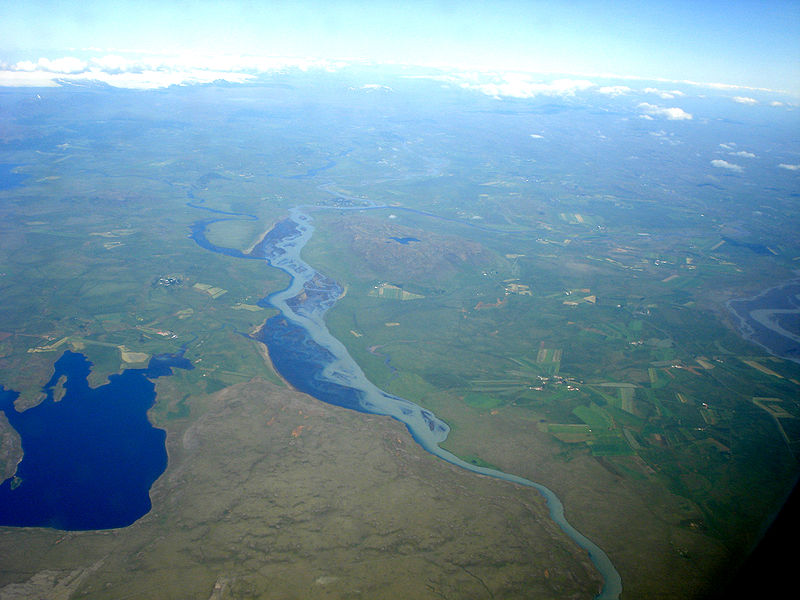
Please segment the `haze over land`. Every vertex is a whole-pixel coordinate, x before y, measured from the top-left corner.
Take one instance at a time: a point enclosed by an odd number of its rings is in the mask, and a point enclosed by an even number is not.
[[[56,6],[41,26],[61,25],[49,48],[33,44],[30,7],[10,11],[0,70],[0,406],[0,595],[83,598],[139,597],[590,598],[640,598],[705,598],[725,588],[798,477],[800,439],[798,294],[800,159],[795,39],[787,36],[798,10],[777,2],[752,15],[743,2],[712,23],[708,8],[680,31],[676,24],[689,5],[645,4],[639,17],[616,7],[605,17],[597,2],[546,11],[534,3],[427,7],[415,21],[387,7],[335,11],[307,2],[299,10],[242,5],[227,14],[204,2],[156,53],[151,45],[177,18],[173,8],[145,4],[154,27],[148,39],[136,14],[130,23],[143,45],[133,51],[127,32],[108,38],[115,12],[91,6],[82,19]],[[11,427],[52,411],[87,411],[76,399],[85,375],[98,397],[126,378],[156,393],[145,435],[164,441],[168,460],[144,485],[153,507],[134,523],[102,530],[63,526],[65,515],[92,515],[89,503],[58,507],[43,527],[24,528],[7,499],[33,483],[29,429]],[[100,468],[125,473],[124,451],[90,468],[81,430],[63,426],[66,485]],[[746,12],[772,36],[758,54],[753,41],[735,45]],[[673,61],[642,63],[670,34],[678,37]],[[537,490],[502,479],[545,485],[565,509],[563,522]],[[90,371],[53,370],[59,359],[83,365],[81,355],[93,363]],[[702,67],[688,62],[715,43],[719,52]],[[613,23],[623,35],[615,47],[601,25]],[[509,34],[490,56],[484,51],[501,30]],[[430,62],[412,52],[429,36]],[[384,31],[386,46],[366,53]],[[587,555],[581,535],[597,546]],[[602,41],[607,52],[588,60]]]

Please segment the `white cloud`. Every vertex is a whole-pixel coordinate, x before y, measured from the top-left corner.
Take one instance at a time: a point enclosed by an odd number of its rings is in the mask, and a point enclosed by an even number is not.
[[[203,55],[195,54],[163,56],[155,53],[127,48],[91,48],[82,48],[84,59],[70,56],[21,61],[12,65],[0,64],[0,85],[59,85],[59,80],[101,79],[112,85],[123,87],[128,85],[161,87],[165,85],[184,84],[208,79],[201,72],[224,76],[216,78],[232,81],[245,80],[257,74],[295,69],[304,70],[319,69],[334,71],[350,64],[363,63],[357,60],[329,60],[304,57],[271,57],[247,55]],[[474,67],[467,68],[432,64],[427,66],[443,69],[440,75],[406,75],[444,81],[496,97],[530,98],[541,95],[550,96],[570,96],[591,89],[599,93],[614,96],[633,92],[628,86],[620,85],[599,86],[588,79],[602,78],[641,81],[645,86],[655,81],[666,86],[689,85],[731,90],[770,90],[723,84],[712,84],[666,79],[656,79],[609,73],[579,73],[570,78],[542,81],[543,74],[493,72],[487,69],[477,72]],[[685,96],[679,90],[648,87],[643,92],[658,95],[662,100]],[[655,115],[676,120],[692,118],[680,109],[661,109],[668,112]],[[19,73],[32,73],[30,78]]]
[[[81,79],[102,81],[114,87],[142,89],[162,88],[174,85],[180,85],[210,83],[216,81],[226,81],[234,83],[243,83],[253,78],[252,74],[220,71],[198,70],[186,71],[167,72],[155,71],[144,71],[140,73],[130,73],[110,74],[100,71],[84,74]]]
[[[53,60],[45,58],[41,58],[35,63],[31,61],[21,61],[12,66],[10,70],[20,72],[30,72],[41,71],[60,74],[70,74],[79,73],[85,71],[87,67],[87,63],[79,59],[72,57],[65,57]]]
[[[676,97],[680,97],[685,95],[682,91],[678,90],[671,90],[667,91],[656,88],[649,87],[644,89],[644,93],[654,94],[658,95],[661,99],[672,99]]]
[[[0,71],[0,86],[11,87],[58,87],[59,84],[54,80],[53,74],[35,70],[31,71],[12,71]]]
[[[779,101],[772,101],[771,103],[770,101],[770,106],[777,107],[783,106],[785,105],[783,102]]]
[[[747,158],[756,158],[755,154],[747,151],[741,150],[742,151],[734,152],[729,152],[729,155]]]
[[[371,84],[366,84],[362,85],[359,89],[364,90],[368,92],[375,91],[384,91],[391,92],[394,90],[390,87],[385,85],[379,84],[369,83]]]
[[[753,105],[758,104],[758,100],[750,97],[735,96],[731,99],[735,102],[742,104]]]
[[[647,103],[639,103],[638,108],[648,115],[662,117],[672,120],[692,120],[692,115],[677,107],[666,108]]]
[[[44,58],[40,58],[38,62],[39,67],[43,70],[55,73],[67,74],[82,73],[87,67],[87,63],[74,57],[64,57],[59,59],[51,60]]]
[[[515,98],[530,98],[542,95],[549,96],[572,96],[576,93],[595,87],[594,83],[588,80],[558,79],[547,82],[535,81],[530,74],[522,73],[509,73],[489,75],[495,81],[481,82],[481,76],[474,73],[456,75],[456,79],[468,80],[461,83],[461,87],[478,91],[496,98],[510,97]]]
[[[192,54],[169,56],[159,56],[139,53],[131,58],[117,54],[108,54],[91,58],[86,61],[73,57],[63,57],[55,59],[41,58],[36,62],[22,61],[10,66],[0,65],[0,86],[29,87],[56,86],[62,81],[78,82],[85,81],[99,81],[115,87],[142,89],[148,89],[197,83],[208,83],[218,80],[241,83],[252,79],[259,73],[298,69],[305,71],[312,69],[336,70],[347,63],[342,62],[302,58],[271,57],[229,55],[207,56]]]
[[[135,72],[140,72],[146,69],[145,65],[139,62],[122,57],[118,55],[104,55],[106,56],[92,58],[91,63],[97,68],[108,73]]]
[[[633,90],[627,86],[619,86],[606,86],[598,88],[597,91],[599,93],[612,96],[617,96],[629,93]]]
[[[711,161],[712,166],[717,168],[721,168],[737,172],[742,172],[743,168],[740,166],[720,159],[716,159]]]
[[[788,164],[782,163],[777,166],[781,168],[792,171],[800,171],[800,164]]]
[[[25,60],[17,63],[11,68],[12,71],[19,72],[32,72],[37,70],[38,68],[37,64],[33,62]]]
[[[724,83],[704,82],[700,82],[689,80],[680,80],[673,83],[680,83],[700,87],[704,87],[712,89],[727,90],[743,90],[767,92],[773,92],[781,90],[773,90],[768,88],[747,86]]]
[[[136,89],[151,89],[167,87],[173,85],[183,85],[195,83],[209,83],[219,80],[241,83],[253,78],[254,74],[223,72],[204,70],[178,71],[166,71],[146,70],[139,72],[108,72],[95,68],[79,73],[57,73],[40,70],[30,72],[24,71],[0,71],[0,86],[21,87],[52,87],[60,85],[59,81],[69,81],[73,83],[92,81],[102,82],[114,87]]]
[[[544,136],[539,134],[530,134],[530,137],[534,139],[544,139]]]

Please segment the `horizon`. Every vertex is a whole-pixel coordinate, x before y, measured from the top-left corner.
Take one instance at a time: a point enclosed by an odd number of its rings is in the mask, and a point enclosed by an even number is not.
[[[7,8],[0,32],[0,86],[29,86],[54,85],[58,79],[94,79],[120,87],[152,87],[223,80],[244,83],[254,75],[292,67],[332,69],[355,65],[408,66],[437,69],[444,72],[513,73],[679,83],[800,95],[800,4],[787,2],[669,3],[654,1],[642,3],[574,2],[552,6],[542,2],[503,1],[494,3],[414,2],[398,7],[383,3],[341,2],[333,6],[310,0],[286,5],[246,2],[152,3],[56,3],[44,0]]]

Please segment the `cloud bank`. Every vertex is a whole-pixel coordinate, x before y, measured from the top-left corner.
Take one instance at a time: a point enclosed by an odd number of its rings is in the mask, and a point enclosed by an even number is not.
[[[495,74],[488,76],[489,82],[480,82],[481,77],[475,74],[464,76],[467,80],[460,83],[461,88],[475,90],[495,98],[531,98],[539,96],[572,96],[579,92],[595,87],[593,82],[583,79],[572,79],[564,78],[546,82],[534,80],[530,74],[522,73],[507,73],[499,75]]]
[[[126,49],[105,50],[97,48],[85,48],[75,52],[78,56],[46,57],[9,63],[0,62],[0,86],[27,87],[48,87],[94,81],[121,88],[148,89],[224,81],[234,83],[244,83],[255,80],[259,75],[298,69],[303,71],[314,70],[335,71],[345,67],[378,64],[358,59],[331,60],[302,57],[281,57],[254,55],[207,55],[192,53],[161,55]],[[406,72],[403,77],[432,79],[497,98],[572,97],[584,93],[593,93],[612,98],[623,96],[636,98],[642,94],[654,95],[663,100],[673,100],[687,95],[672,85],[701,86],[725,90],[759,90],[722,84],[705,84],[689,81],[654,79],[604,73],[587,73],[571,76],[513,71],[508,72],[428,65],[426,74]],[[663,107],[643,101],[638,107],[642,119],[692,120],[693,116],[679,107]],[[759,104],[754,98],[730,95],[733,101],[746,104]],[[664,89],[649,87],[654,82],[671,87]],[[410,68],[414,66],[396,63],[394,67]],[[378,87],[365,87],[363,91],[378,91]],[[784,106],[784,102],[772,101],[772,106]],[[623,79],[628,85],[614,83]],[[637,86],[634,81],[648,82]],[[438,73],[432,74],[430,69],[437,69]]]
[[[345,63],[307,58],[246,56],[230,55],[203,56],[194,54],[170,56],[143,55],[132,58],[115,54],[106,54],[84,60],[71,56],[55,59],[41,58],[36,61],[21,61],[10,65],[0,64],[0,86],[50,87],[59,85],[61,81],[79,82],[98,81],[119,88],[147,89],[219,81],[242,83],[253,79],[260,73],[281,71],[292,68],[304,70],[315,69],[334,70]]]

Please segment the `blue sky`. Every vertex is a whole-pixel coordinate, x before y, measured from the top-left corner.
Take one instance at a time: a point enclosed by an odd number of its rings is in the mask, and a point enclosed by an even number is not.
[[[327,59],[364,59],[368,61],[586,75],[602,74],[722,83],[800,92],[800,2],[796,1],[615,1],[528,1],[458,2],[448,1],[362,2],[182,1],[136,2],[92,1],[0,0],[0,59],[11,69],[20,61],[54,60],[68,56],[83,58],[110,54],[129,57],[135,54],[226,56],[285,56]]]

